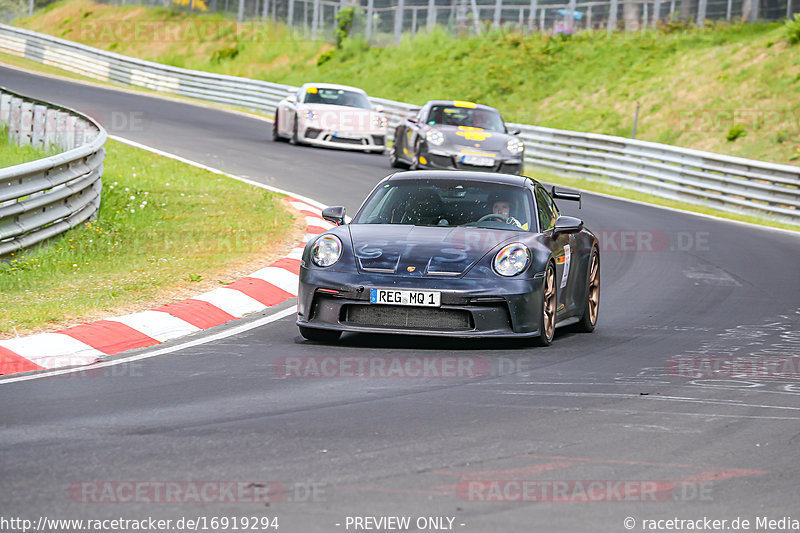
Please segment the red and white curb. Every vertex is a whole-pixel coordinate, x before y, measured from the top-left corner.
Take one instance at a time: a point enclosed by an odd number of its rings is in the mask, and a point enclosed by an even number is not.
[[[182,301],[169,304],[150,310],[114,317],[53,332],[37,334],[0,341],[0,376],[31,371],[88,365],[128,350],[152,346],[225,323],[268,308],[296,296],[299,283],[300,260],[305,242],[334,226],[322,219],[320,209],[298,199],[288,197],[283,200],[301,212],[306,222],[306,234],[285,257],[231,284]]]

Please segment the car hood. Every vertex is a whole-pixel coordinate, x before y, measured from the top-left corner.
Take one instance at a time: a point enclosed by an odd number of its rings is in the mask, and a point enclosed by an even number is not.
[[[470,227],[453,227],[370,224],[354,224],[349,227],[358,271],[413,276],[461,276],[484,256],[500,244],[516,238],[517,232]]]
[[[445,145],[459,150],[472,151],[477,153],[482,151],[499,152],[505,149],[509,137],[506,133],[450,126],[443,126],[439,125],[434,127],[445,136]],[[432,150],[437,147],[431,146]]]

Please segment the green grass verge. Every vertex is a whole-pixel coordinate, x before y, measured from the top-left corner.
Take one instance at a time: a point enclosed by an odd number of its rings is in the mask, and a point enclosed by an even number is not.
[[[28,162],[45,157],[49,155],[46,151],[27,145],[18,145],[9,143],[7,127],[0,125],[0,168],[4,168]]]
[[[5,255],[0,263],[0,334],[5,336],[55,327],[162,304],[223,285],[283,255],[302,231],[294,217],[281,203],[278,195],[244,183],[110,140],[107,144],[102,202],[98,218],[55,238],[41,246]]]
[[[526,175],[540,181],[608,195],[676,209],[684,211],[714,216],[719,218],[739,221],[763,226],[783,229],[800,232],[800,226],[779,222],[756,216],[738,214],[679,201],[667,199],[633,190],[583,178],[560,176],[551,173],[539,171],[528,168],[524,171]]]

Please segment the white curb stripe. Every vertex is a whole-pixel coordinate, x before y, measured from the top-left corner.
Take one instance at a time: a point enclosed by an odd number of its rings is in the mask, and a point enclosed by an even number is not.
[[[45,368],[55,368],[59,367],[89,364],[105,357],[104,353],[70,336],[59,333],[41,333],[33,335],[0,341],[1,346]]]
[[[265,305],[236,289],[220,288],[191,298],[207,302],[219,308],[229,314],[235,317],[240,318],[247,314],[260,311],[267,308]]]
[[[278,267],[266,267],[253,273],[249,277],[261,279],[278,287],[293,296],[296,296],[299,286],[299,276],[285,269]]]
[[[301,260],[304,249],[304,248],[299,247],[291,250],[291,251],[286,257],[290,259],[292,259]]]
[[[198,331],[201,329],[179,318],[164,312],[152,310],[144,311],[122,316],[112,317],[106,320],[120,322],[152,338],[162,342]]]

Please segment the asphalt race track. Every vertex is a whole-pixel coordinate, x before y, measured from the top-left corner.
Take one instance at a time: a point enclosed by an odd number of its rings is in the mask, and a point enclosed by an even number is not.
[[[371,531],[558,532],[621,532],[628,516],[638,532],[648,519],[748,519],[754,532],[756,518],[798,517],[800,420],[800,236],[587,195],[582,210],[564,203],[565,213],[581,217],[602,240],[600,325],[592,335],[559,331],[551,348],[530,348],[523,343],[348,335],[331,347],[302,340],[291,316],[228,338],[98,372],[0,384],[0,516],[70,518],[278,517],[283,533],[356,531],[355,517],[411,516],[413,528],[360,528]],[[240,175],[354,211],[373,185],[390,172],[387,157],[270,143],[270,124],[234,114],[0,69],[0,86],[70,106],[101,119],[109,132]],[[287,371],[292,361],[341,362],[346,355],[370,367],[423,361],[425,375],[403,372],[389,376],[353,377],[343,365],[332,378]],[[249,502],[246,490],[237,490],[234,502],[191,498],[185,488],[193,483],[236,483],[271,492],[270,504]],[[151,487],[172,481],[184,491],[172,501]],[[143,494],[130,493],[125,483],[154,484]],[[419,517],[446,517],[441,527],[419,522]]]

